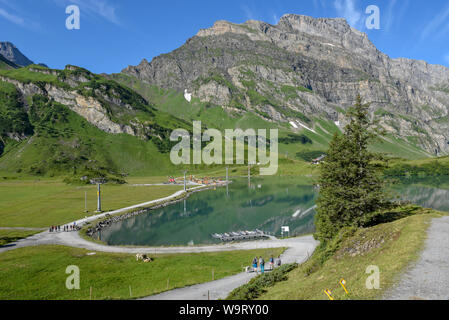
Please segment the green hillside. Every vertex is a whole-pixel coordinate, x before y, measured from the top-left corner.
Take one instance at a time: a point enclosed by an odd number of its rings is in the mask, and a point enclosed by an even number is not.
[[[294,167],[303,168],[305,162],[324,154],[333,135],[340,130],[333,122],[319,118],[309,119],[305,123],[313,128],[314,132],[308,130],[296,131],[290,124],[270,121],[256,112],[218,106],[194,98],[190,103],[185,100],[182,94],[173,90],[165,90],[145,83],[131,76],[120,74],[106,76],[96,75],[82,68],[68,65],[64,70],[49,69],[35,64],[24,68],[0,70],[0,75],[8,82],[0,81],[0,172],[26,175],[67,177],[67,182],[79,182],[81,177],[87,177],[83,182],[98,177],[106,177],[111,181],[124,182],[126,176],[172,175],[183,170],[170,162],[169,153],[174,143],[168,139],[173,129],[182,128],[192,132],[192,121],[201,120],[204,127],[222,130],[239,128],[244,129],[279,129],[280,174],[293,173]],[[78,95],[96,102],[103,108],[110,123],[126,126],[136,134],[125,133],[113,134],[101,129],[85,115],[77,113],[69,106],[56,101],[51,87],[69,95]],[[427,158],[427,154],[408,142],[388,137],[371,147],[377,151],[384,152],[393,157],[412,159]],[[33,85],[35,94],[24,94],[12,82],[19,81],[25,86]],[[189,165],[188,170],[217,170],[220,166],[210,167]]]
[[[187,102],[182,93],[171,90],[166,90],[146,83],[134,77],[122,73],[110,75],[110,78],[138,92],[160,110],[189,121],[201,120],[206,126],[223,130],[227,128],[275,128],[279,129],[280,142],[279,153],[298,160],[304,160],[302,155],[310,153],[319,154],[326,151],[329,143],[335,133],[341,131],[334,122],[318,118],[308,119],[304,123],[309,125],[314,124],[315,133],[305,129],[295,135],[303,135],[310,139],[313,143],[283,143],[282,138],[286,138],[293,134],[293,127],[289,124],[269,121],[263,119],[260,114],[253,112],[248,112],[237,109],[225,109],[220,106],[205,102],[200,102],[198,98],[193,98],[191,103]],[[429,157],[428,153],[408,141],[392,137],[384,137],[370,147],[375,151],[384,153],[388,156],[409,159],[420,159]]]
[[[170,148],[169,135],[174,128],[190,128],[188,124],[168,114],[157,110],[138,94],[115,82],[93,74],[81,68],[60,71],[50,70],[52,74],[39,73],[32,70],[46,70],[42,67],[32,66],[15,70],[1,70],[0,75],[27,83],[33,83],[40,87],[50,84],[66,90],[73,90],[87,97],[94,97],[107,109],[108,115],[114,123],[124,124],[137,123],[142,126],[137,136],[126,134],[111,134],[101,130],[63,104],[55,102],[50,95],[39,94],[23,96],[13,84],[0,81],[0,171],[4,171],[36,175],[68,175],[76,177],[85,175],[89,177],[108,176],[120,181],[123,174],[160,174],[174,169],[168,159]],[[75,76],[82,76],[88,80],[73,88],[65,81]],[[131,106],[131,110],[110,103],[108,99],[116,99]]]

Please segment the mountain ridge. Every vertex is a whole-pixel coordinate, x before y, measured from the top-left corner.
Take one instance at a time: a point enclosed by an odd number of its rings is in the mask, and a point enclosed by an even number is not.
[[[156,57],[149,63],[145,58],[139,65],[126,67],[121,73],[135,77],[147,84],[182,92],[186,89],[202,101],[228,108],[239,108],[247,112],[254,112],[272,121],[286,123],[299,119],[290,114],[300,113],[309,118],[316,116],[345,124],[344,110],[354,104],[356,96],[360,94],[365,102],[370,102],[372,116],[377,118],[391,136],[402,139],[435,155],[449,153],[449,96],[446,87],[449,83],[449,69],[443,66],[429,64],[425,61],[402,58],[393,59],[378,50],[365,34],[351,27],[343,18],[315,18],[299,15],[287,14],[282,17],[277,25],[252,20],[239,24],[219,20],[210,28],[200,30],[181,47],[169,53]]]
[[[1,53],[0,56],[0,69],[12,69],[19,68],[19,66],[5,58]]]
[[[357,94],[361,94],[366,102],[372,102],[371,112],[389,132],[381,144],[372,145],[373,149],[394,156],[416,159],[445,152],[445,128],[449,128],[448,102],[449,84],[445,84],[447,69],[408,59],[392,59],[375,48],[366,35],[350,27],[344,19],[316,19],[304,16],[285,15],[276,26],[255,20],[239,25],[219,20],[210,28],[201,30],[178,49],[155,58],[150,63],[144,58],[138,67],[129,66],[121,73],[96,75],[85,69],[68,64],[63,71],[33,64],[23,68],[16,64],[0,70],[0,170],[35,175],[69,174],[79,183],[78,175],[108,177],[113,181],[122,181],[122,175],[176,170],[167,157],[173,143],[169,141],[169,134],[176,128],[191,130],[191,121],[202,121],[204,128],[279,128],[279,152],[286,157],[280,161],[288,161],[289,156],[302,161],[323,153],[335,133],[341,131],[346,121],[345,113]],[[193,96],[186,100],[185,90]],[[340,34],[336,41],[333,34]]]
[[[19,66],[28,66],[34,64],[34,62],[29,59],[12,43],[8,41],[4,42],[0,42],[0,54],[10,61]]]

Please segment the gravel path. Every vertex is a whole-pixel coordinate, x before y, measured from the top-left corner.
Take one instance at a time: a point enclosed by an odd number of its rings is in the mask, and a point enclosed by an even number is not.
[[[386,300],[449,300],[449,217],[433,219],[428,230],[428,237],[425,244],[425,248],[418,262],[405,273],[399,283],[385,295]]]
[[[67,232],[51,233],[46,231],[4,246],[0,247],[0,253],[11,250],[23,247],[32,246],[55,244],[84,248],[90,248],[89,242],[80,237],[77,232]],[[182,189],[169,196],[159,199],[124,208],[109,212],[105,212],[100,214],[85,218],[66,224],[67,225],[73,225],[74,223],[81,227],[87,223],[92,222],[105,217],[108,215],[113,215],[144,207],[150,207],[150,206],[164,201],[168,201],[177,198],[185,193]],[[36,230],[33,228],[8,228],[4,227],[3,230]],[[205,187],[197,187],[189,189],[189,191],[194,191]],[[35,229],[38,230],[48,230],[48,228],[43,229]],[[114,251],[105,251],[108,252],[116,252]]]
[[[0,253],[10,250],[24,247],[44,245],[62,245],[72,247],[83,248],[95,252],[125,253],[132,254],[138,253],[143,254],[186,253],[217,252],[260,249],[278,248],[283,247],[288,248],[281,257],[282,263],[290,263],[294,262],[301,263],[305,262],[312,254],[319,243],[310,236],[280,240],[264,240],[229,244],[206,246],[178,247],[121,247],[104,245],[88,241],[80,237],[77,232],[67,232],[51,233],[46,231],[4,246],[0,248]],[[250,281],[256,274],[242,273],[216,281],[170,291],[157,295],[145,298],[145,300],[205,300],[209,299],[214,300],[226,298],[232,290]]]
[[[310,236],[280,240],[272,237],[268,240],[264,240],[229,244],[202,246],[178,247],[130,247],[110,246],[104,245],[86,240],[80,237],[78,232],[52,232],[46,231],[7,245],[0,247],[0,253],[20,248],[33,246],[48,245],[60,245],[81,248],[96,252],[124,253],[133,254],[159,254],[182,253],[220,252],[229,251],[279,248],[283,247],[288,248],[281,257],[282,263],[304,263],[312,254],[319,243]],[[232,290],[246,283],[257,274],[251,273],[249,274],[245,272],[223,279],[189,287],[174,290],[164,293],[146,298],[148,300],[205,300],[209,299],[213,300],[226,298]],[[113,215],[133,209],[151,205],[158,202],[175,198],[183,194],[185,191],[178,191],[171,196],[111,212],[101,214],[76,221],[77,226],[81,226],[88,222],[92,222],[109,214]]]
[[[252,273],[246,273],[244,272],[239,274],[222,279],[210,282],[192,286],[168,291],[160,294],[147,297],[141,300],[213,300],[224,299],[236,288],[247,283],[258,274]],[[290,239],[288,241],[278,240],[279,244],[283,243],[291,246],[282,254],[281,259],[283,264],[296,262],[301,263],[307,261],[314,251],[318,243],[312,236],[307,236],[305,237]]]
[[[46,228],[37,228],[19,227],[0,227],[0,230],[10,230],[27,231],[43,231],[48,229]]]

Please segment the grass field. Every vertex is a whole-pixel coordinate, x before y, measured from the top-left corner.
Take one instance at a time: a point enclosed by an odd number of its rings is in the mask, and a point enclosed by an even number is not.
[[[258,299],[289,300],[328,300],[324,290],[331,289],[334,299],[339,300],[357,299],[355,300],[379,299],[386,290],[392,286],[408,265],[417,259],[426,239],[426,232],[432,218],[441,217],[442,213],[426,209],[419,209],[418,214],[393,222],[379,225],[372,228],[358,230],[355,234],[344,241],[337,252],[321,266],[318,263],[317,253],[307,262],[288,274],[288,281],[280,282],[270,288]],[[381,290],[367,290],[366,281],[369,276],[366,272],[367,266],[379,266]],[[342,278],[348,282],[346,286],[350,294],[346,295],[339,283]]]
[[[67,223],[93,214],[96,209],[96,186],[75,186],[67,185],[58,179],[46,179],[42,180],[11,180],[0,182],[0,227],[45,227]],[[110,211],[168,196],[182,189],[182,186],[161,186],[135,187],[129,185],[102,185],[102,211]],[[130,181],[137,183],[152,183],[165,180],[156,178],[148,179],[141,178]],[[88,214],[84,213],[85,207],[85,192],[87,192],[87,202]]]
[[[87,250],[55,246],[42,246],[17,249],[0,254],[0,279],[0,299],[90,299],[90,287],[92,287],[92,299],[128,299],[146,296],[162,292],[167,290],[210,281],[214,272],[214,279],[220,279],[241,272],[243,267],[249,265],[254,256],[263,256],[268,259],[271,255],[279,255],[284,249],[270,249],[214,253],[163,255],[152,256],[155,260],[151,263],[136,262],[135,255],[100,253],[89,256]],[[64,272],[69,265],[78,265],[80,272],[80,290],[68,290],[65,285],[66,279],[69,275]]]
[[[2,246],[28,237],[38,233],[42,231],[32,230],[16,230],[10,229],[12,230],[0,230],[0,246]]]
[[[23,175],[0,173],[0,227],[48,227],[52,225],[61,225],[84,217],[93,215],[96,208],[96,186],[83,186],[69,185],[63,182],[61,178],[39,178]],[[102,211],[111,211],[168,196],[182,189],[184,187],[171,185],[165,186],[132,186],[136,184],[154,184],[168,181],[166,176],[132,176],[127,178],[128,184],[122,185],[107,184],[102,186]],[[310,165],[302,161],[290,160],[281,157],[278,175],[289,176],[315,176],[318,172],[318,167]],[[212,167],[207,170],[201,170],[188,172],[198,177],[225,177],[225,169],[221,167]],[[231,166],[229,170],[229,177],[247,176],[247,166]],[[85,193],[87,193],[87,214],[85,214]],[[258,175],[258,168],[252,168],[252,174]]]

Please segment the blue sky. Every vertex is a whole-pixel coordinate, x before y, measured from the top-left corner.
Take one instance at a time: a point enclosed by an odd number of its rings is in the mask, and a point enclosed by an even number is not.
[[[394,58],[401,57],[424,60],[431,63],[449,66],[449,2],[445,0],[262,0],[228,0],[224,1],[208,0],[168,0],[164,1],[142,0],[0,0],[0,41],[11,41],[26,55],[35,62],[43,62],[54,68],[62,68],[67,64],[79,65],[97,73],[108,73],[119,72],[129,65],[136,65],[144,58],[150,60],[159,54],[169,52],[177,48],[201,29],[211,27],[216,20],[226,20],[236,23],[241,23],[249,19],[262,20],[275,25],[282,15],[288,13],[303,14],[315,17],[344,17],[356,28],[367,33],[372,42],[383,52]],[[67,30],[65,26],[67,15],[64,10],[71,4],[79,5],[81,13],[81,30]],[[366,17],[365,10],[368,5],[377,5],[381,13],[380,30],[367,30],[365,26]]]

